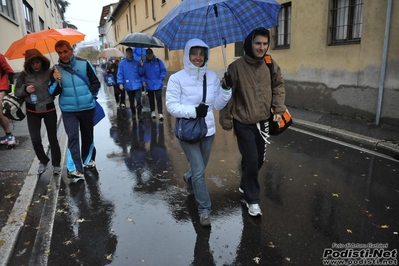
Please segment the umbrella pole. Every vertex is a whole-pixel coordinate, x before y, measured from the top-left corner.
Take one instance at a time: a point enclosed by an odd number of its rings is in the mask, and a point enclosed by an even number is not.
[[[46,47],[49,53],[51,61],[53,64],[54,66],[55,64],[51,54],[46,41],[44,41],[46,45]]]
[[[224,38],[223,37],[221,41],[222,57],[223,55],[224,68],[225,72],[227,71],[226,60],[226,42]]]

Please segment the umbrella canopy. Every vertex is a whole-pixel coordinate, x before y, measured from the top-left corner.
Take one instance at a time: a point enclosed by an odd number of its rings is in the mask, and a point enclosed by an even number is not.
[[[66,40],[72,45],[84,40],[85,34],[70,28],[64,28],[60,29],[49,29],[37,32],[31,33],[18,40],[14,41],[3,56],[7,57],[9,60],[21,58],[24,58],[26,50],[35,48],[43,54],[51,53],[55,51],[55,43],[60,40]]]
[[[259,27],[270,28],[278,25],[278,17],[279,11],[282,6],[275,0],[185,0],[173,8],[165,17],[154,32],[154,36],[160,40],[171,50],[183,49],[187,41],[193,38],[197,38],[201,39],[211,48],[230,43],[239,42],[244,41],[245,37],[253,30]]]
[[[97,56],[97,58],[106,57],[106,58],[113,57],[122,57],[125,55],[122,52],[115,48],[109,48],[102,50]]]
[[[151,35],[147,33],[132,33],[128,35],[122,40],[118,43],[120,44],[133,47],[137,47],[156,48],[162,48],[164,47],[160,41],[158,39]]]

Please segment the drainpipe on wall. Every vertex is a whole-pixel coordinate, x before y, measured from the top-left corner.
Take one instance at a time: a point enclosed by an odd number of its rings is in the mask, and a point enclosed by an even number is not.
[[[376,114],[375,124],[378,125],[380,120],[381,115],[382,103],[384,88],[384,84],[386,69],[387,54],[389,38],[389,31],[391,20],[392,0],[388,0],[387,7],[386,21],[384,39],[383,50],[383,54],[382,61],[380,78],[379,87],[378,98]]]

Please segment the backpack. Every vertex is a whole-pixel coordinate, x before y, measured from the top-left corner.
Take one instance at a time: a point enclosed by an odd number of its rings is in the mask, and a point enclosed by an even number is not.
[[[273,111],[273,107],[271,111],[272,113],[272,114],[269,119],[269,134],[272,135],[278,135],[284,131],[286,129],[292,124],[292,118],[288,110],[288,108],[282,115],[282,120],[278,123],[273,121]],[[265,55],[264,59],[266,64],[269,69],[270,73],[271,84],[273,87],[273,63],[272,59],[270,55]]]
[[[25,118],[25,114],[26,112],[23,103],[24,105],[24,100],[25,99],[16,97],[13,93],[12,93],[5,95],[2,101],[3,113],[3,115],[12,120],[19,121],[23,120]]]

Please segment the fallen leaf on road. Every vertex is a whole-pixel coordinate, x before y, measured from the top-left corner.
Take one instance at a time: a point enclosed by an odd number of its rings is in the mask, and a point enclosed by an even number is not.
[[[21,256],[26,252],[27,248],[24,249],[18,252],[19,253],[15,256]]]
[[[132,222],[135,224],[135,223],[132,218],[127,218],[127,221]]]
[[[73,253],[69,256],[72,258],[76,258],[76,257],[79,252],[79,250],[75,253]]]
[[[112,260],[112,253],[108,255],[106,257],[107,260]]]
[[[373,223],[373,225],[377,227],[383,229],[385,229],[389,228],[389,225],[382,225],[380,226]]]
[[[260,260],[260,258],[259,257],[256,257],[252,259],[254,260],[256,264],[259,264]]]
[[[332,196],[335,197],[339,197],[339,194],[335,193],[332,193]]]
[[[347,233],[353,234],[351,233],[353,233],[352,230],[348,229],[346,229]]]

